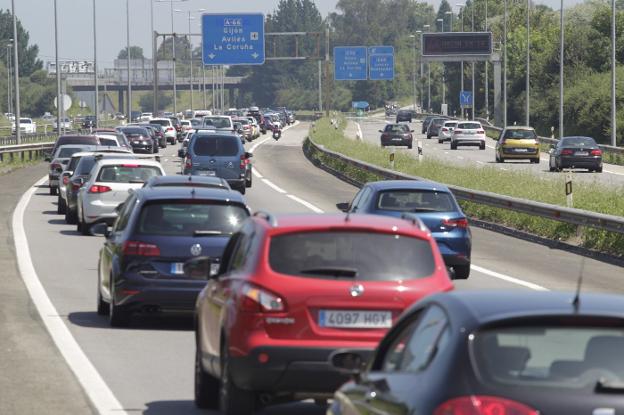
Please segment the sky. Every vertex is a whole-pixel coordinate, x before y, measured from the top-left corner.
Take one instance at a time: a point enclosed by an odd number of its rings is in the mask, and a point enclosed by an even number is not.
[[[59,60],[93,60],[93,23],[92,0],[56,0],[58,9],[59,33]],[[98,64],[101,69],[113,67],[113,61],[126,44],[126,0],[96,0],[97,18],[97,40]],[[30,35],[30,42],[38,45],[40,50],[39,57],[45,62],[54,60],[55,54],[54,31],[54,0],[15,0],[16,14]],[[199,18],[201,12],[195,12],[202,7],[208,12],[231,12],[235,13],[254,12],[271,13],[277,6],[280,0],[230,0],[226,1],[204,0],[195,0],[173,1],[173,8],[183,12],[174,12],[173,24],[175,32],[187,33],[189,26],[188,11],[193,11],[192,16],[196,18],[190,22],[193,33],[200,33]],[[150,20],[150,0],[128,0],[130,8],[130,44],[143,47],[146,57],[151,57]],[[171,33],[171,3],[167,0],[153,0],[154,16],[154,30],[163,33]],[[323,17],[334,10],[337,0],[314,0]],[[534,3],[542,3],[558,9],[559,0],[541,0]],[[11,9],[11,0],[0,0],[0,9]],[[440,0],[426,0],[437,8]],[[566,0],[566,6],[580,2],[580,0]]]

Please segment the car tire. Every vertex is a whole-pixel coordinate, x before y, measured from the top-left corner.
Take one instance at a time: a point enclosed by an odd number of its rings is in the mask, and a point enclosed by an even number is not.
[[[113,280],[111,276],[111,301],[109,305],[109,314],[108,312],[109,319],[109,323],[111,327],[127,327],[130,321],[131,313],[126,310],[122,307],[115,304],[113,290]]]
[[[442,139],[438,139],[438,143],[440,144],[444,142],[443,141]]]
[[[455,274],[455,278],[458,279],[467,279],[469,278],[470,270],[470,266],[469,264],[467,265],[457,265],[453,266],[453,269]]]
[[[199,346],[196,346],[194,378],[194,401],[197,408],[204,409],[218,409],[220,401],[220,384],[219,380],[206,373],[200,358],[200,351]]]
[[[427,137],[427,139],[431,139],[432,136],[428,134]]]
[[[110,304],[104,301],[102,296],[101,293],[100,285],[101,285],[99,280],[98,278],[97,299],[97,314],[100,315],[104,316],[109,315],[110,312],[109,307],[110,309]],[[98,268],[99,270],[99,265]]]
[[[250,415],[254,413],[255,395],[253,392],[245,390],[239,388],[233,383],[229,368],[229,357],[228,348],[224,345],[221,351],[221,376],[219,394],[219,410],[225,415]]]
[[[603,171],[603,167],[602,166],[598,167],[596,170],[595,168],[595,172],[600,173],[604,172]]]
[[[88,224],[83,221],[82,220],[80,227],[80,231],[83,236],[88,236],[92,235],[90,233],[91,225]]]
[[[410,142],[407,146],[408,149],[412,149],[413,148],[413,144],[411,143]]]
[[[451,141],[450,148],[452,150],[456,150],[457,148],[457,147],[456,143],[455,143]]]
[[[57,214],[65,214],[66,210],[66,207],[64,199],[59,195],[57,199]]]
[[[552,159],[549,159],[549,170],[550,172],[554,172],[555,171],[555,167],[552,164]]]
[[[245,180],[245,187],[247,188],[251,188],[252,186],[252,175],[250,171],[249,173]]]
[[[244,183],[243,185],[235,189],[238,191],[242,194],[244,195],[246,192],[246,187]]]
[[[539,164],[540,160],[539,158],[532,158],[534,159],[530,159],[531,163],[538,164]]]
[[[71,211],[68,207],[66,207],[65,214],[65,221],[66,223],[71,225],[76,224],[76,219],[77,221],[76,214],[76,213]]]
[[[484,142],[480,144],[479,147],[480,150],[485,150],[486,146]]]
[[[52,195],[57,195],[57,188],[55,187],[49,187],[49,194]]]

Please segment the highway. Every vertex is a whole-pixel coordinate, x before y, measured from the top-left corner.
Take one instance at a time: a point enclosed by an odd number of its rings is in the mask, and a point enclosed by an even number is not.
[[[421,134],[422,122],[415,119],[410,125],[413,130],[414,140],[421,140],[423,147],[423,157],[433,157],[459,166],[484,167],[488,166],[504,171],[516,171],[529,172],[544,178],[554,180],[563,180],[563,174],[550,172],[548,154],[542,152],[540,164],[532,164],[527,160],[508,161],[501,163],[495,163],[495,140],[488,139],[485,150],[480,150],[476,147],[460,147],[456,150],[450,150],[450,142],[438,143],[437,136],[427,140],[426,135]],[[572,181],[578,181],[584,184],[596,184],[620,187],[624,185],[624,166],[612,165],[605,164],[603,173],[589,173],[585,170],[576,170]],[[380,146],[380,130],[389,122],[394,122],[394,117],[384,118],[383,114],[362,119],[351,119],[360,124],[363,140]],[[415,142],[413,147],[410,151],[405,147],[397,147],[398,151],[405,152],[417,157],[417,147]]]
[[[81,236],[56,213],[56,198],[48,195],[47,188],[38,188],[24,207],[23,226],[36,274],[58,314],[55,318],[61,320],[122,407],[108,409],[113,413],[177,414],[198,413],[193,404],[193,372],[194,342],[191,319],[175,317],[161,318],[142,316],[128,329],[110,329],[107,318],[96,315],[96,267],[102,238]],[[584,281],[583,290],[603,292],[622,292],[620,267],[497,233],[473,227],[473,269],[470,279],[456,282],[457,289],[570,290],[575,288],[579,272],[583,270]],[[283,138],[276,142],[267,135],[246,146],[254,153],[254,182],[246,197],[252,210],[266,210],[276,213],[336,212],[336,203],[350,201],[358,189],[314,167],[303,155],[301,147],[309,126],[303,123],[283,133]],[[448,144],[437,144],[437,140],[423,140],[426,154],[466,164],[482,163],[488,166],[494,160],[493,149],[448,151]],[[325,410],[311,401],[267,408],[262,414],[323,414]],[[176,174],[180,169],[176,146],[170,146],[164,151],[163,164],[168,174]],[[365,140],[378,143],[378,130],[386,121],[362,123]],[[624,168],[621,174],[577,175],[620,185],[624,179]],[[544,171],[547,162],[541,162],[540,167],[511,163],[500,166],[508,169],[529,168]],[[420,124],[414,122],[415,129],[420,133]]]

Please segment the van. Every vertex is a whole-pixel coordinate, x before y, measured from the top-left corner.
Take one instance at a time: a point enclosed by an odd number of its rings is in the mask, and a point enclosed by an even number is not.
[[[183,166],[183,174],[188,175],[219,177],[225,179],[232,188],[244,194],[247,187],[251,187],[252,182],[250,158],[253,157],[251,153],[246,152],[239,137],[233,133],[214,130],[197,130],[190,139]]]

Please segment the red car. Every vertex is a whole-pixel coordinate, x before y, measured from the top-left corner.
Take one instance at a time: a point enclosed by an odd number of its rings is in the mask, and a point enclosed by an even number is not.
[[[329,367],[329,354],[340,348],[357,348],[370,354],[392,324],[409,305],[432,293],[452,290],[453,286],[438,248],[429,231],[419,219],[409,214],[404,218],[352,214],[274,216],[261,212],[248,219],[232,237],[223,254],[218,275],[212,276],[196,302],[196,331],[195,402],[199,408],[219,408],[226,415],[249,415],[260,406],[307,398],[326,399],[349,378]],[[206,269],[206,263],[196,269]]]

